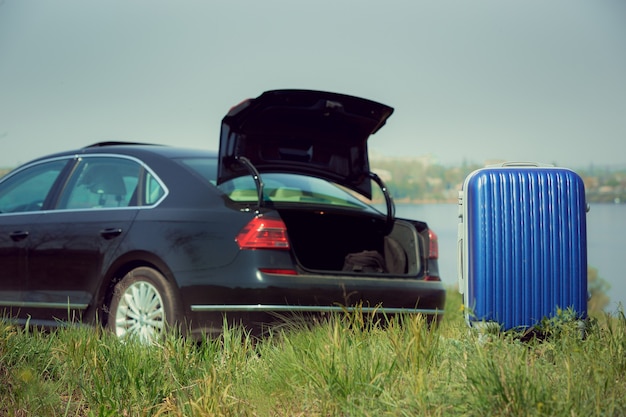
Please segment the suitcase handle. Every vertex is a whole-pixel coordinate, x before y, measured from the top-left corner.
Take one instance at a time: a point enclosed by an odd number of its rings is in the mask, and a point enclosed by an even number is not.
[[[554,167],[554,165],[552,164],[541,163],[537,162],[521,161],[508,161],[510,162],[505,162],[497,164],[489,165],[486,166],[488,167]]]

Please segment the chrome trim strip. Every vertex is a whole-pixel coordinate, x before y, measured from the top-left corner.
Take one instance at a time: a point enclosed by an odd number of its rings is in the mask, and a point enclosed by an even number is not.
[[[90,305],[86,304],[66,303],[42,302],[38,302],[16,301],[13,302],[9,301],[4,301],[0,300],[0,307],[28,308],[38,308],[57,309],[61,309],[65,310],[69,309],[76,310],[85,310]]]
[[[255,305],[191,305],[191,310],[195,312],[225,312],[232,311],[255,312],[339,312],[337,313],[360,311],[367,313],[377,313],[375,312],[394,314],[402,313],[419,314],[443,314],[443,310],[433,309],[407,308],[360,307],[330,306],[300,306],[278,305],[269,305],[257,304]]]

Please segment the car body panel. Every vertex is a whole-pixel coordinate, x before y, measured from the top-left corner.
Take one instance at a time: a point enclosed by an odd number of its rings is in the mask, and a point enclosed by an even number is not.
[[[12,307],[19,308],[23,300],[23,295],[27,289],[27,258],[30,234],[32,230],[31,226],[42,213],[24,213],[13,215],[4,215],[0,221],[0,307]],[[13,314],[19,314],[16,309]]]
[[[255,99],[248,100],[235,107],[223,118],[220,140],[220,164],[218,170],[218,184],[238,176],[249,174],[237,158],[246,157],[259,172],[280,172],[297,173],[319,177],[345,186],[371,199],[371,188],[367,141],[368,137],[379,130],[394,110],[390,107],[370,100],[334,93],[306,90],[277,90],[265,92]]]
[[[233,237],[247,222],[251,215],[229,210],[216,213],[212,211],[197,209],[179,209],[177,210],[146,210],[139,213],[133,225],[133,233],[122,245],[122,250],[141,247],[162,259],[167,259],[168,268],[174,272],[189,270],[192,265],[194,269],[203,269],[220,268],[234,261],[240,250]]]
[[[28,277],[27,292],[23,298],[25,306],[33,307],[30,313],[33,318],[47,318],[54,312],[70,310],[84,310],[91,304],[106,267],[112,262],[111,257],[130,229],[134,219],[139,209],[129,209],[107,210],[52,211],[45,213],[32,224],[28,256]]]

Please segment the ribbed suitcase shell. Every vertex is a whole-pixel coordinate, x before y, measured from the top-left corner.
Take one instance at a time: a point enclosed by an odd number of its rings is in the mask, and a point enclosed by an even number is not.
[[[461,223],[459,229],[460,257],[459,278],[460,290],[464,295],[466,317],[469,323],[477,321],[495,321],[504,329],[535,326],[545,317],[553,317],[559,309],[572,308],[581,319],[587,315],[587,281],[586,202],[583,180],[569,169],[540,166],[503,166],[478,169],[467,177],[459,197]]]

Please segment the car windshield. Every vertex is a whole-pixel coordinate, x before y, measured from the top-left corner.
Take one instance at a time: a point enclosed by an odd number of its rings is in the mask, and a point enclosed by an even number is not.
[[[264,186],[264,201],[287,203],[304,203],[347,207],[365,210],[375,210],[371,206],[340,186],[334,184],[322,179],[295,174],[275,173],[265,173],[261,175]],[[225,182],[218,187],[233,200],[239,202],[256,202],[258,198],[257,189],[253,178],[249,176],[243,176]]]

